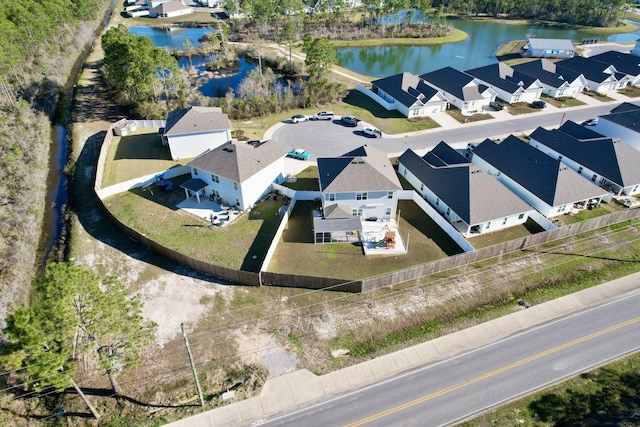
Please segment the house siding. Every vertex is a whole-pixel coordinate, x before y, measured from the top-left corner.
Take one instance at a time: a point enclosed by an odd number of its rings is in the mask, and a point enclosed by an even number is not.
[[[367,200],[356,200],[356,192],[330,193],[323,193],[323,207],[336,203],[347,205],[352,212],[362,210],[361,218],[371,218],[376,217],[379,219],[391,219],[396,215],[398,195],[396,190],[391,190],[387,191],[367,191]],[[392,192],[394,197],[388,199],[388,192]],[[335,194],[335,200],[330,200],[330,194]],[[391,215],[386,214],[387,209],[390,209]]]
[[[231,131],[227,129],[221,129],[221,130],[203,133],[175,135],[166,136],[166,141],[169,145],[171,155],[173,160],[178,160],[188,158],[194,158],[208,150],[214,149],[231,140]]]
[[[597,132],[603,135],[611,137],[618,137],[637,150],[640,151],[640,133],[633,130],[610,121],[605,118],[601,117],[594,129]]]

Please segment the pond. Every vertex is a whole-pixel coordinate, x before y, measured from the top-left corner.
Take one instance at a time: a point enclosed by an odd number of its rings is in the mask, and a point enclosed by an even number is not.
[[[240,58],[237,69],[233,70],[233,73],[217,73],[213,75],[206,73],[206,63],[211,61],[212,57],[195,56],[191,58],[191,63],[198,73],[197,83],[198,89],[203,95],[210,97],[224,97],[229,89],[236,89],[249,72],[257,67],[257,64],[244,58]],[[152,40],[156,46],[171,49],[182,49],[185,40],[190,40],[195,47],[199,47],[199,38],[208,33],[213,32],[214,28],[161,28],[141,26],[128,28],[131,33],[138,36],[145,36]],[[180,67],[185,70],[189,68],[190,63],[188,57],[181,57],[178,62]]]
[[[338,61],[339,65],[362,74],[377,77],[383,77],[407,71],[418,75],[448,66],[461,70],[474,68],[498,62],[495,56],[496,49],[503,43],[514,40],[524,40],[530,37],[545,38],[562,38],[580,42],[583,38],[599,37],[603,41],[627,42],[640,39],[640,30],[633,33],[606,35],[602,36],[588,31],[567,30],[531,25],[504,24],[473,21],[449,20],[452,25],[468,34],[469,38],[461,42],[442,45],[426,46],[386,46],[359,48],[338,48]]]

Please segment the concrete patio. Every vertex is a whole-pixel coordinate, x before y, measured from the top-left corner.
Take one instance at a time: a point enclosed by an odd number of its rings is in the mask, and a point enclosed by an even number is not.
[[[201,198],[199,204],[195,197],[191,197],[177,204],[176,207],[209,222],[213,226],[225,227],[240,215],[241,212],[234,208],[211,200],[207,198]]]

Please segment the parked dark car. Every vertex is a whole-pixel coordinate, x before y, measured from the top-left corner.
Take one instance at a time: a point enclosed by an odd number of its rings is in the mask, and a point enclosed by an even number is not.
[[[504,104],[498,101],[491,101],[489,105],[490,107],[497,111],[500,111],[504,109]]]
[[[346,115],[341,117],[341,122],[346,125],[351,126],[357,126],[357,125],[359,121],[356,117],[348,115]]]
[[[539,109],[543,109],[547,107],[547,103],[544,101],[540,100],[536,100],[529,104],[530,107]]]

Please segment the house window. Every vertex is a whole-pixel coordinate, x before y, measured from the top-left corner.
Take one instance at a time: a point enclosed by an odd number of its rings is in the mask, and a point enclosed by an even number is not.
[[[329,201],[335,201],[336,197],[335,198],[335,193],[329,193],[328,197]]]
[[[512,102],[519,102],[520,100],[521,95],[519,94],[517,94],[513,96]]]
[[[219,177],[215,175],[212,174],[211,176],[212,182],[219,183]]]
[[[393,199],[394,192],[390,191],[387,194],[387,199]]]
[[[638,187],[639,186],[634,186],[631,192],[636,192],[636,191]]]
[[[219,192],[216,190],[212,190],[211,195],[217,198],[221,197],[220,196]]]
[[[356,200],[367,200],[368,196],[368,194],[367,192],[363,192],[361,193],[356,193]]]
[[[239,199],[236,198],[235,201],[237,207],[240,207],[240,203]]]
[[[563,96],[564,94],[564,89],[560,89],[559,91],[558,89],[557,96]]]
[[[582,173],[583,167],[579,167],[578,171],[577,171],[580,175]]]
[[[449,215],[450,215],[450,208],[447,208],[446,214]]]
[[[421,184],[420,189],[422,192],[424,190],[424,186],[425,185]]]
[[[359,208],[360,209],[352,209],[352,216],[362,216],[363,214],[363,209]]]
[[[391,214],[391,210],[393,209],[389,208],[386,208],[385,214],[386,216],[390,216]]]
[[[561,161],[563,157],[561,154],[558,158],[559,161]]]
[[[192,169],[193,171],[193,175],[196,176],[198,175],[198,173],[197,169]]]
[[[566,205],[563,205],[558,208],[558,212],[562,212],[565,211],[566,207]]]
[[[524,213],[521,213],[518,218],[520,220],[524,218]]]
[[[439,198],[436,198],[436,205],[439,205],[439,200],[440,202]]]
[[[234,190],[238,190],[238,183],[234,182]]]
[[[503,225],[505,225],[507,222],[507,218],[504,218],[502,224]]]
[[[418,109],[411,109],[410,112],[410,116],[415,116],[419,115],[420,110]]]
[[[485,229],[486,229],[490,228],[491,222],[487,222],[486,225]]]
[[[597,176],[598,175],[594,174],[591,179],[592,182],[595,182],[597,178]]]

